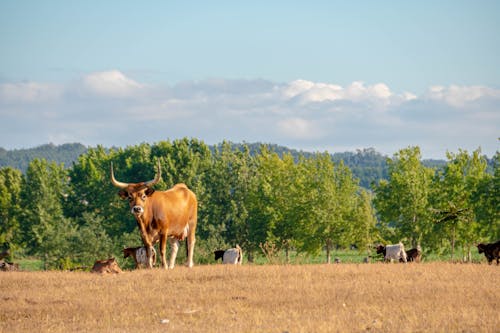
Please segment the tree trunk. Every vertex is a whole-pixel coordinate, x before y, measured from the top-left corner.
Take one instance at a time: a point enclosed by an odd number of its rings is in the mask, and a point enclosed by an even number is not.
[[[453,224],[452,231],[452,242],[451,257],[452,261],[454,260],[455,244],[455,227]]]
[[[331,247],[332,243],[330,239],[327,239],[326,242],[326,246],[327,258],[326,263],[329,264],[331,263]]]

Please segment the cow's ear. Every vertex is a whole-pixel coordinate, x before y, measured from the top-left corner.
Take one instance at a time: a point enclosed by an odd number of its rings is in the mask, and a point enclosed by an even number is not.
[[[151,196],[155,191],[155,190],[151,188],[147,188],[145,192],[145,193],[147,196]]]
[[[128,195],[127,191],[123,190],[120,190],[118,193],[118,194],[121,199],[125,199],[129,196]]]

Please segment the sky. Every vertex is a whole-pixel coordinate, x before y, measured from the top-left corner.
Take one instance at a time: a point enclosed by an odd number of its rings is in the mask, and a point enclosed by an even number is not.
[[[78,142],[88,146],[124,146],[190,137],[212,145],[224,141],[273,143],[304,151],[340,152],[371,148],[390,156],[407,147],[419,146],[424,158],[446,159],[446,152],[473,151],[480,148],[485,155],[494,156],[500,145],[500,1],[249,1],[52,1],[0,0],[0,147],[7,149],[29,148],[48,143],[60,144]]]

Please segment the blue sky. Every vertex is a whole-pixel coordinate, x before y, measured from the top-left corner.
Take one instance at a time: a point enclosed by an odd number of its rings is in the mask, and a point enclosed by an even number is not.
[[[8,149],[30,147],[45,143],[80,142],[87,145],[127,145],[190,136],[212,144],[223,140],[276,143],[299,149],[336,152],[372,147],[388,155],[408,146],[419,145],[425,157],[444,158],[447,150],[454,152],[461,148],[471,151],[479,147],[491,157],[499,147],[500,121],[500,1],[256,1],[248,2],[226,1],[6,1],[0,1],[0,114],[4,120],[0,124],[0,146]]]

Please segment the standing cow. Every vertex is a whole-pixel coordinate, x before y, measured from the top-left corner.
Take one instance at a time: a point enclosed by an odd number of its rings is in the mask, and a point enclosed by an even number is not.
[[[406,263],[407,261],[407,256],[404,247],[404,246],[401,242],[397,244],[382,246],[384,245],[378,245],[376,248],[376,253],[379,254],[383,254],[384,256],[384,260],[386,261],[390,261],[394,260],[398,261],[401,259],[402,262]]]
[[[142,266],[147,267],[148,265],[149,260],[147,254],[147,248],[143,246],[142,247],[126,248],[123,249],[123,252],[124,258],[132,257],[135,263],[135,268],[137,269],[141,267]],[[155,265],[156,261],[156,252],[153,246],[152,248],[152,252],[153,250],[152,256],[153,266]]]
[[[153,180],[137,183],[125,183],[115,180],[112,163],[111,165],[111,183],[121,189],[118,193],[121,199],[128,199],[132,214],[135,216],[140,232],[143,243],[147,250],[149,268],[153,267],[152,252],[152,246],[159,241],[159,245],[162,267],[173,269],[179,246],[179,241],[187,238],[188,256],[186,265],[192,268],[195,242],[195,234],[197,222],[197,197],[185,184],[178,184],[166,191],[156,191],[150,187],[159,182],[161,175],[160,166],[158,162],[157,172]],[[168,267],[166,260],[166,241],[170,236],[171,255]]]
[[[242,250],[240,246],[236,244],[236,247],[225,250],[218,250],[214,251],[215,259],[216,262],[218,259],[222,259],[222,263],[225,264],[236,264],[241,265],[243,256]]]
[[[496,262],[498,266],[500,262],[500,241],[495,242],[497,243],[493,243],[485,244],[481,243],[477,245],[479,255],[480,254],[484,252],[484,254],[488,261],[488,264],[492,264],[492,263],[496,258]]]

